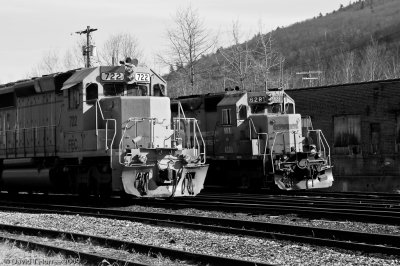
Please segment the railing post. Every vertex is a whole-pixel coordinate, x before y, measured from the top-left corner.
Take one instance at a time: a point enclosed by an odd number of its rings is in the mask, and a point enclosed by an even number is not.
[[[26,157],[26,146],[25,137],[25,133],[26,129],[24,127],[23,129],[23,139],[24,153],[24,157]]]
[[[194,120],[192,120],[193,124],[193,149],[197,148],[196,147],[196,139],[197,135],[196,137],[195,123]]]
[[[46,127],[43,127],[43,132],[44,130],[43,137],[43,149],[44,157],[46,157]]]
[[[107,151],[108,149],[108,120],[106,121],[106,125],[105,140],[105,147]]]
[[[33,130],[33,145],[34,143],[33,148],[33,152],[35,158],[36,156],[36,131],[37,127],[34,127]]]
[[[17,133],[15,129],[14,130],[14,156],[17,157]]]
[[[153,148],[153,123],[152,119],[149,119],[150,129],[150,148]]]
[[[56,156],[57,152],[57,126],[54,126],[54,132],[53,130],[54,134],[54,156]]]
[[[98,136],[98,110],[97,112],[98,104],[98,100],[96,100],[95,107],[95,112],[96,126],[96,136]]]
[[[8,142],[7,135],[8,131],[5,130],[4,132],[5,134],[5,144],[6,154],[6,158],[8,158]]]

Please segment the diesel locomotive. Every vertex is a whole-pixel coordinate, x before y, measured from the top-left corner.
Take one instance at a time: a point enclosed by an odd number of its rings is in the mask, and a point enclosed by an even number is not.
[[[219,186],[237,188],[278,188],[282,190],[294,190],[324,188],[331,187],[333,181],[330,148],[321,130],[314,129],[310,117],[303,117],[295,112],[295,101],[281,89],[259,92],[250,92],[237,90],[211,94],[179,97],[172,101],[172,112],[178,112],[178,101],[183,108],[187,116],[198,120],[205,140],[207,157],[210,168],[206,182],[206,186]]]
[[[103,66],[74,70],[7,84],[0,86],[0,189],[11,193],[40,191],[103,195],[114,193],[130,194],[139,197],[161,197],[194,196],[202,190],[208,167],[205,163],[205,148],[196,119],[184,117],[183,112],[176,118],[171,117],[170,100],[166,95],[167,91],[166,80],[149,68],[138,66],[128,59],[121,66]],[[181,139],[190,139],[191,143],[183,147]],[[191,130],[181,131],[183,125],[190,126]]]

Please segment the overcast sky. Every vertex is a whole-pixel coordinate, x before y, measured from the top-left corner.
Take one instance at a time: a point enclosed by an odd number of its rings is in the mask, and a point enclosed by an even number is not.
[[[206,27],[222,36],[231,28],[232,22],[236,20],[240,22],[242,32],[251,37],[258,31],[260,20],[267,31],[274,29],[278,26],[285,26],[317,16],[320,12],[324,14],[338,9],[341,4],[347,5],[350,1],[338,0],[238,0],[200,0],[196,1],[182,0],[71,0],[64,1],[55,0],[0,0],[0,84],[25,78],[40,61],[47,51],[60,51],[60,57],[64,54],[66,50],[73,48],[80,37],[73,32],[86,29],[87,25],[99,30],[93,33],[93,38],[99,49],[106,39],[114,33],[128,33],[137,37],[147,59],[147,63],[158,70],[154,65],[154,55],[166,46],[165,32],[167,27],[171,26],[173,16],[178,8],[185,7],[190,3],[198,12],[203,19]],[[221,38],[222,45],[225,40]]]

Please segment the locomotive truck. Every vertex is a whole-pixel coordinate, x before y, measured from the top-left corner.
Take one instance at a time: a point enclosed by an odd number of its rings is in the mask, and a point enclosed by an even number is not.
[[[206,186],[217,186],[237,188],[277,188],[284,190],[293,190],[323,188],[331,187],[333,181],[330,149],[322,131],[312,128],[311,117],[303,117],[295,112],[295,101],[281,89],[259,92],[250,92],[237,90],[211,94],[179,97],[172,102],[172,111],[178,112],[178,101],[182,106],[187,116],[198,120],[206,143],[207,160],[210,165]]]
[[[160,197],[193,196],[199,193],[203,186],[208,167],[205,163],[205,154],[203,141],[196,120],[182,117],[171,118],[170,100],[166,95],[167,89],[165,80],[150,68],[134,65],[127,61],[122,66],[103,66],[74,70],[7,84],[0,86],[0,189],[13,193],[24,191],[62,192],[73,193],[103,195],[114,193],[126,193],[140,197]],[[193,130],[186,136],[179,129],[181,124],[190,125]],[[193,140],[191,146],[182,147],[179,143],[186,138]]]

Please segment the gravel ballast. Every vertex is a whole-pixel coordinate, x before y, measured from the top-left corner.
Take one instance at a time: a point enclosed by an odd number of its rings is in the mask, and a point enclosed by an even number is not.
[[[0,243],[0,265],[76,265],[74,266],[86,265],[86,263],[81,263],[79,258],[66,257],[60,254],[45,254],[42,252],[30,250],[26,248],[22,249],[13,242],[5,241],[7,242]]]
[[[25,235],[11,233],[5,232],[1,232],[4,236],[22,240],[27,241],[35,242],[48,245],[75,250],[78,252],[82,252],[109,257],[121,260],[136,262],[149,265],[160,266],[166,265],[175,266],[194,266],[194,264],[183,262],[185,261],[179,261],[177,260],[173,261],[167,258],[161,256],[157,254],[150,256],[146,254],[142,254],[133,252],[129,252],[124,250],[118,250],[110,248],[99,246],[88,241],[70,241],[62,239],[57,239],[44,237]],[[112,264],[105,259],[104,258],[104,263],[99,265],[118,265],[116,264]],[[81,260],[78,258],[68,260],[74,262]],[[60,265],[68,265],[68,263],[63,263]],[[52,260],[52,258],[47,258],[47,260]],[[31,263],[32,265],[35,263]],[[1,266],[1,260],[0,263]]]
[[[221,234],[209,232],[165,227],[103,218],[85,217],[77,215],[37,214],[0,212],[0,223],[49,229],[68,231],[118,239],[146,244],[173,248],[187,251],[254,261],[284,265],[400,265],[400,257],[390,256],[379,254],[363,254],[356,252],[296,243],[285,241],[278,241],[260,238]]]

